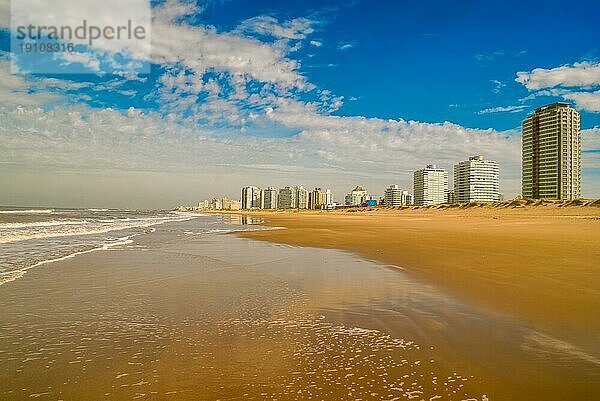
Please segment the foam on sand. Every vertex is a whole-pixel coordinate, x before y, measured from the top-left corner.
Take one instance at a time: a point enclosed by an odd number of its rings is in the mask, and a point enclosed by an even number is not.
[[[87,250],[75,252],[67,255],[38,262],[38,263],[23,268],[18,270],[0,273],[0,285],[13,281],[24,276],[25,273],[30,269],[43,265],[68,259],[74,258],[75,256],[89,253],[101,250],[108,250],[113,247],[130,244],[134,241],[130,239],[143,233],[132,234],[132,235],[120,238],[113,242],[107,243],[97,247]]]

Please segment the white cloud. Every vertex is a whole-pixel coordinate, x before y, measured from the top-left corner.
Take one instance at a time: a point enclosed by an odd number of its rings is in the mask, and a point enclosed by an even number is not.
[[[494,88],[492,90],[493,93],[499,93],[503,87],[504,87],[507,85],[502,82],[498,80],[490,80],[490,82],[494,84]]]
[[[600,91],[594,91],[592,92],[564,92],[562,96],[566,99],[573,100],[576,104],[578,108],[584,109],[591,112],[600,112]]]
[[[303,39],[314,31],[313,26],[315,22],[306,18],[298,18],[283,22],[279,22],[276,18],[266,15],[262,15],[248,19],[242,22],[236,30],[236,31],[244,33],[254,33],[269,36],[280,39]]]
[[[341,50],[348,50],[354,47],[354,44],[352,43],[341,43],[338,45],[338,49]]]
[[[577,107],[592,112],[600,112],[600,91],[593,91],[594,88],[600,87],[600,63],[588,62],[586,61],[549,69],[536,68],[530,72],[517,72],[517,76],[516,81],[522,84],[533,93],[525,99],[537,96],[558,96],[564,99],[574,101]]]
[[[62,56],[63,61],[68,64],[73,63],[79,63],[91,70],[91,71],[100,72],[100,61],[94,53],[78,53],[72,52],[74,53],[64,53]]]
[[[487,114],[505,112],[515,113],[518,112],[522,111],[528,107],[524,105],[512,105],[510,106],[502,106],[491,108],[487,108],[480,111],[476,113],[480,115]]]
[[[182,12],[188,12],[187,8],[182,8],[179,2],[169,1],[162,6],[156,9],[154,13],[152,52],[153,61],[158,64],[169,65],[181,64],[194,71],[200,75],[208,70],[226,71],[233,75],[247,76],[258,81],[274,83],[284,88],[296,87],[302,89],[310,88],[305,79],[297,70],[299,66],[296,61],[285,57],[283,50],[275,45],[266,43],[234,33],[219,33],[214,29],[209,27],[175,24],[172,20]]]
[[[537,68],[529,72],[517,72],[517,76],[516,81],[522,84],[529,90],[537,90],[546,88],[563,87],[573,87],[588,88],[600,85],[600,63],[586,62],[582,62],[549,69]]]
[[[134,58],[147,60],[150,54],[151,36],[150,28],[151,18],[151,9],[148,0],[103,0],[100,8],[95,0],[54,0],[50,2],[41,2],[37,0],[18,0],[12,5],[10,15],[12,26],[24,26],[53,27],[69,26],[74,30],[82,25],[85,19],[88,27],[93,26],[98,28],[124,26],[130,21],[133,27],[142,27],[144,31],[144,38],[136,38],[125,35],[119,38],[114,34],[112,40],[102,36],[93,41],[92,48],[97,51],[113,54],[119,53],[128,55]],[[87,31],[84,39],[74,35],[69,38],[69,42],[84,45],[89,45],[90,35]]]
[[[314,40],[311,40],[309,43],[313,46],[317,47],[321,47],[323,44],[322,42]]]

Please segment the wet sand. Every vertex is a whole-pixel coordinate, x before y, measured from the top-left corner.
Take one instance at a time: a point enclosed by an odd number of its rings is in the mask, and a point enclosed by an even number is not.
[[[135,237],[134,243],[33,268],[22,278],[0,286],[0,400],[129,400],[296,399],[533,400],[591,399],[600,389],[600,376],[597,349],[572,345],[520,319],[466,302],[394,266],[368,261],[353,254],[330,249],[306,248],[252,240],[210,232],[233,227],[212,216],[193,221],[165,224],[151,234]]]
[[[297,245],[341,249],[355,252],[367,258],[408,269],[419,277],[444,289],[461,299],[524,319],[542,327],[551,328],[586,345],[597,345],[600,333],[600,227],[600,208],[594,207],[583,208],[546,206],[537,208],[509,209],[477,208],[464,210],[456,209],[386,210],[348,213],[344,212],[304,213],[252,213],[263,218],[266,225],[287,228],[280,230],[240,233],[243,237]]]

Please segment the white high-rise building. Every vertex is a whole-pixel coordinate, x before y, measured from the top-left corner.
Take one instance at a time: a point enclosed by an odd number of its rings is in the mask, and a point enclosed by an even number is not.
[[[242,187],[241,200],[241,205],[242,209],[246,209],[259,208],[261,207],[261,192],[260,188],[253,186],[248,186],[243,188]]]
[[[482,155],[469,157],[469,160],[460,162],[454,166],[454,202],[460,202],[458,203],[479,201],[486,202],[494,202],[499,201],[499,171],[497,161],[485,160]]]
[[[393,207],[402,206],[402,191],[398,185],[391,185],[387,187],[384,193],[384,200],[383,204],[386,206]]]
[[[432,205],[445,203],[447,199],[448,187],[448,173],[445,169],[437,168],[436,164],[431,164],[422,169],[414,172],[414,186],[413,190],[414,198],[414,204],[420,206]]]
[[[269,187],[262,190],[261,195],[261,205],[263,209],[276,209],[277,207],[278,193],[277,188]]]
[[[300,209],[308,209],[309,207],[309,191],[302,187],[303,186],[299,186],[294,189],[296,189],[297,199],[297,208]]]
[[[581,175],[581,151],[580,114],[567,103],[557,102],[537,109],[522,121],[522,194],[524,198],[547,198],[571,200],[581,197],[580,179]]]
[[[284,209],[297,208],[297,193],[296,189],[290,187],[286,187],[279,190],[278,197],[278,208]]]
[[[350,192],[345,196],[345,205],[352,206],[363,205],[361,204],[365,203],[368,197],[368,193],[364,187],[360,185],[358,185]]]
[[[403,190],[401,196],[401,204],[404,206],[409,205],[413,205],[413,195],[407,191]]]
[[[325,205],[328,209],[329,208],[333,206],[333,198],[332,193],[330,189],[326,189],[325,194]]]

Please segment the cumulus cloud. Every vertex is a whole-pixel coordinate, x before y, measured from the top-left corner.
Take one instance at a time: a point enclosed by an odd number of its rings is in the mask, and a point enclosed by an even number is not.
[[[588,111],[595,112],[600,112],[600,91],[593,91],[591,92],[564,92],[562,95],[565,99],[572,100],[577,104],[577,106]]]
[[[600,85],[600,63],[585,62],[581,62],[550,69],[537,68],[529,72],[523,71],[517,73],[516,81],[522,84],[529,90],[534,90],[557,87],[573,87],[588,88]]]
[[[299,66],[296,61],[285,57],[284,52],[276,46],[234,33],[219,33],[213,28],[202,26],[194,26],[176,22],[177,13],[188,11],[187,7],[179,8],[180,2],[169,1],[157,8],[154,14],[152,50],[153,62],[165,65],[174,65],[181,64],[199,74],[212,70],[225,71],[233,75],[246,76],[264,82],[274,83],[284,88],[293,87],[303,89],[310,87],[303,76],[297,71]]]
[[[575,102],[577,107],[592,112],[600,112],[600,91],[594,89],[600,87],[600,63],[584,61],[570,65],[566,65],[550,69],[537,68],[529,72],[523,71],[517,73],[516,81],[524,85],[528,90],[533,91],[532,96],[541,95],[545,95],[558,96]]]

